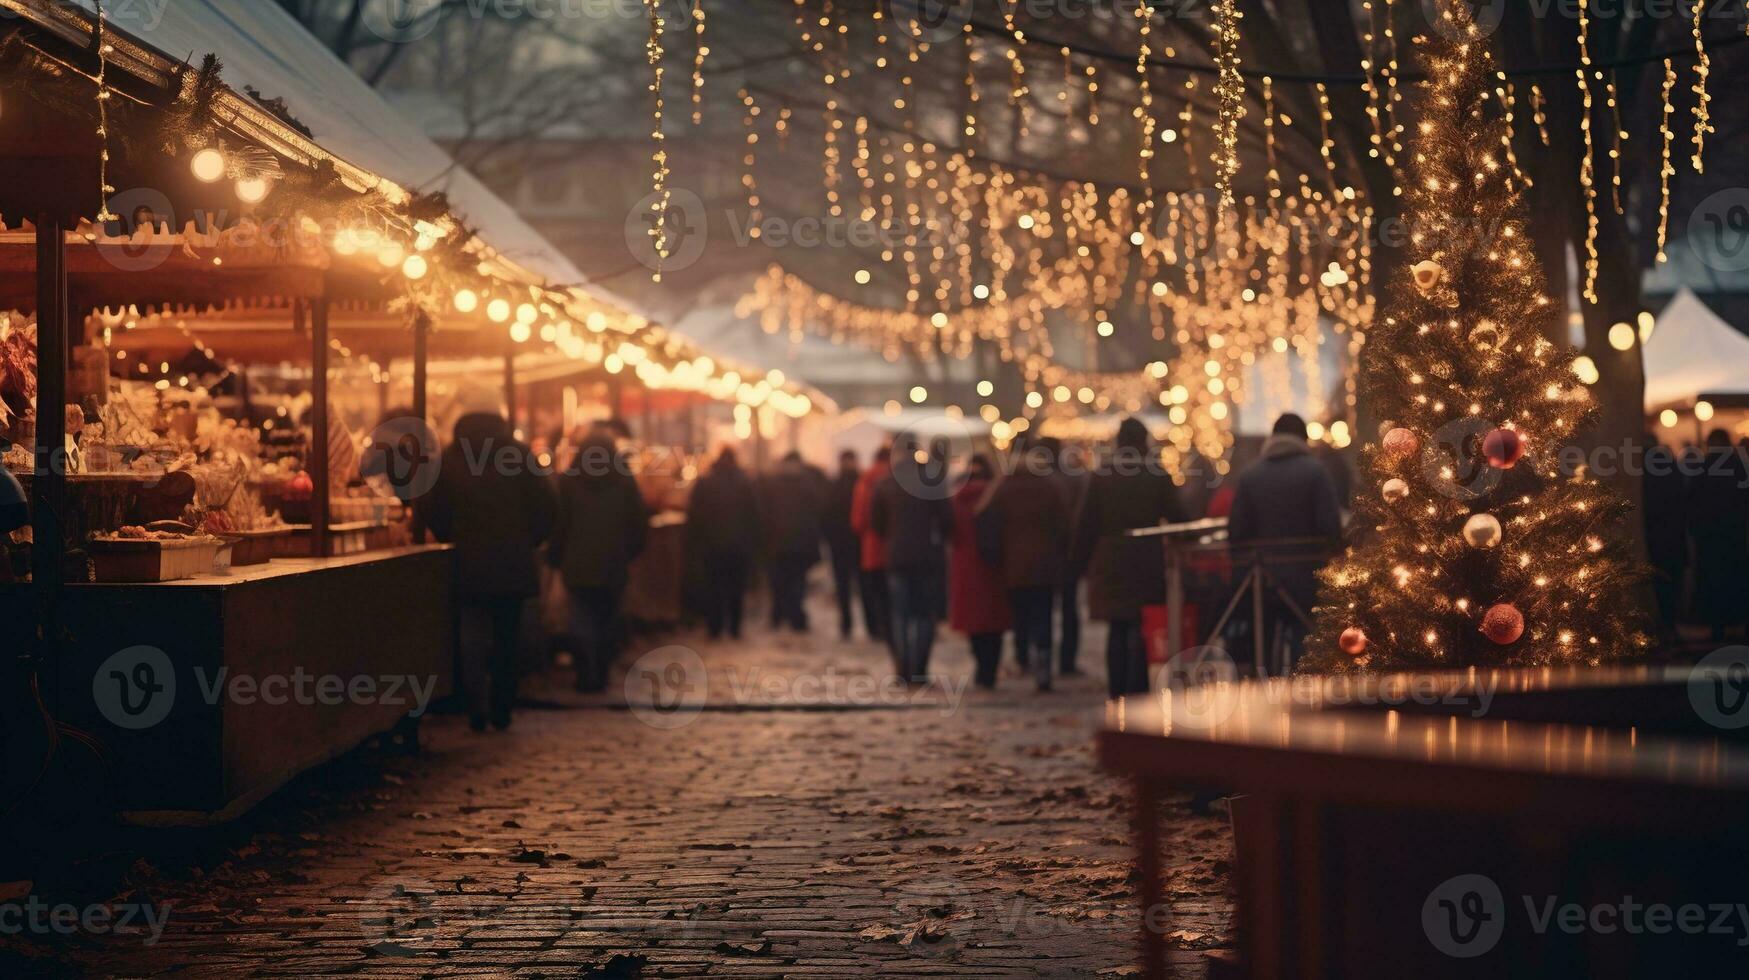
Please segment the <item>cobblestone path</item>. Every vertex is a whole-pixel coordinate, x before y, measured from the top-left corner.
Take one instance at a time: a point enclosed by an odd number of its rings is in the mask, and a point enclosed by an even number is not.
[[[995,693],[966,690],[971,660],[962,640],[945,638],[936,655],[941,684],[917,693],[882,682],[887,658],[875,645],[761,633],[742,643],[710,644],[680,636],[658,659],[697,656],[709,674],[708,694],[667,713],[627,710],[623,694],[583,700],[556,683],[535,684],[509,732],[475,735],[456,717],[427,718],[418,757],[364,750],[302,778],[229,828],[135,832],[123,843],[118,903],[146,903],[169,915],[161,939],[147,946],[138,936],[5,937],[0,974],[69,976],[640,977],[967,976],[1122,976],[1137,973],[1127,794],[1091,758],[1104,681],[1095,676],[1065,679],[1054,694],[1038,695],[1015,673]],[[1192,816],[1179,800],[1165,815],[1175,973],[1201,977],[1203,950],[1225,945],[1231,916],[1227,888],[1231,841],[1224,819]],[[1095,627],[1088,648],[1103,649]]]

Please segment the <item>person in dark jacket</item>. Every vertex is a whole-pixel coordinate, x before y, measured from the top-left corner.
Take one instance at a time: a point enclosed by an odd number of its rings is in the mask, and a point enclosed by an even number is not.
[[[949,570],[949,617],[951,628],[968,636],[975,662],[974,681],[982,688],[993,688],[996,683],[1003,637],[1012,625],[1012,614],[999,568],[992,565],[979,552],[976,539],[976,511],[991,487],[994,473],[990,460],[981,454],[969,460],[966,480],[952,496],[953,524]]]
[[[832,567],[835,596],[839,609],[841,639],[851,639],[855,618],[855,599],[860,587],[861,543],[852,523],[852,511],[856,489],[861,473],[856,454],[851,450],[840,453],[838,474],[828,485],[825,502],[824,529]],[[880,635],[870,619],[868,626],[871,637]],[[864,603],[864,617],[868,618],[870,611]]]
[[[1710,627],[1713,641],[1723,640],[1726,627],[1744,622],[1749,613],[1749,589],[1743,584],[1749,577],[1749,491],[1744,488],[1749,479],[1744,460],[1723,429],[1715,429],[1706,436],[1703,456],[1695,461],[1690,471],[1698,474],[1689,482],[1688,505],[1689,531],[1694,543],[1695,565],[1694,615]]]
[[[798,632],[807,632],[809,625],[805,604],[806,584],[809,571],[821,558],[823,500],[818,472],[808,467],[797,452],[791,451],[780,461],[777,471],[765,480],[762,522],[767,536],[773,627],[786,626]]]
[[[1052,613],[1067,574],[1064,558],[1070,538],[1069,503],[1066,490],[1057,477],[1051,446],[1022,439],[1010,463],[1010,470],[991,490],[979,517],[995,532],[987,536],[993,541],[1002,578],[1014,616],[1015,645],[1018,661],[1032,672],[1038,692],[1053,689]]]
[[[580,443],[573,462],[559,478],[559,519],[548,561],[559,571],[571,598],[571,648],[577,652],[576,687],[583,692],[602,691],[617,650],[618,622],[630,565],[643,550],[648,532],[649,514],[640,489],[609,432],[597,428]]]
[[[524,604],[540,592],[536,552],[554,530],[555,504],[549,480],[537,467],[531,451],[514,437],[510,424],[498,411],[496,393],[463,394],[464,415],[457,421],[452,442],[439,459],[439,474],[430,493],[419,504],[424,524],[438,540],[455,545],[459,609],[461,676],[473,729],[483,730],[488,721],[498,729],[509,727],[515,696]]]
[[[1291,671],[1301,652],[1306,624],[1284,605],[1275,588],[1286,594],[1300,614],[1309,618],[1317,595],[1316,571],[1325,559],[1308,553],[1320,541],[1334,550],[1340,543],[1342,531],[1338,494],[1328,469],[1310,451],[1304,419],[1288,412],[1278,419],[1257,460],[1239,476],[1229,519],[1229,542],[1236,547],[1254,543],[1260,550],[1254,555],[1237,555],[1235,561],[1259,559],[1274,587],[1265,594],[1266,639],[1277,636],[1287,649],[1286,673]],[[1282,546],[1273,556],[1267,542],[1296,540],[1295,544]]]
[[[1675,640],[1688,562],[1689,548],[1686,525],[1688,486],[1675,455],[1649,432],[1640,437],[1644,449],[1642,481],[1642,510],[1649,562],[1653,570],[1652,585],[1659,616],[1661,633],[1667,642]]]
[[[1115,448],[1089,486],[1072,552],[1076,567],[1083,570],[1089,584],[1089,610],[1092,617],[1108,622],[1107,659],[1108,691],[1112,697],[1148,691],[1147,652],[1142,629],[1143,608],[1165,602],[1165,573],[1161,547],[1157,541],[1127,537],[1125,531],[1186,520],[1174,482],[1161,466],[1146,427],[1136,418],[1125,418],[1117,431]]]
[[[1058,668],[1063,676],[1079,676],[1082,672],[1078,666],[1082,619],[1080,598],[1081,578],[1073,563],[1065,561],[1062,565],[1064,577],[1057,594],[1058,636]],[[1049,450],[1054,479],[1063,493],[1068,506],[1069,534],[1077,526],[1091,478],[1091,474],[1078,447],[1067,446],[1052,436],[1040,441]]]
[[[891,474],[874,490],[870,518],[872,527],[884,543],[891,618],[890,635],[898,674],[914,683],[926,683],[936,628],[945,611],[946,548],[953,532],[953,513],[945,474],[946,454],[940,447],[924,452],[914,441],[907,441],[894,449]]]
[[[759,509],[752,481],[741,468],[733,448],[724,447],[708,472],[696,485],[689,501],[687,530],[688,548],[698,556],[705,573],[706,624],[710,637],[715,640],[725,634],[737,640],[741,637],[744,603],[749,574],[760,540]]]

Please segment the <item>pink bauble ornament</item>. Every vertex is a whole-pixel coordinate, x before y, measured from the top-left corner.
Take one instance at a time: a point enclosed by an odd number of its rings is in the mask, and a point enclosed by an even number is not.
[[[1524,439],[1520,433],[1512,429],[1498,428],[1489,432],[1483,442],[1483,452],[1490,465],[1498,469],[1510,469],[1523,457],[1526,448]]]
[[[1504,646],[1513,643],[1521,637],[1526,627],[1522,613],[1511,603],[1498,603],[1488,608],[1482,616],[1480,631],[1493,643]]]
[[[1414,431],[1405,427],[1398,427],[1390,430],[1383,437],[1382,444],[1385,454],[1394,461],[1400,461],[1413,457],[1420,449],[1420,440]]]
[[[1395,503],[1407,497],[1410,491],[1408,484],[1400,478],[1392,478],[1384,482],[1381,488],[1381,494],[1388,503]]]
[[[1349,627],[1340,634],[1339,645],[1343,652],[1354,657],[1358,657],[1364,654],[1368,644],[1368,640],[1363,630],[1357,627]]]

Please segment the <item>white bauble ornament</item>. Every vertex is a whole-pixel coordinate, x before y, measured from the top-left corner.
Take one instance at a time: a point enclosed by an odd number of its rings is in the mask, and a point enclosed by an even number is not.
[[[1501,524],[1493,515],[1485,513],[1477,513],[1468,518],[1462,530],[1463,537],[1467,544],[1476,548],[1492,548],[1499,544],[1503,536]]]
[[[1382,485],[1381,492],[1384,499],[1390,503],[1395,503],[1409,496],[1410,489],[1406,481],[1399,478],[1391,478]]]

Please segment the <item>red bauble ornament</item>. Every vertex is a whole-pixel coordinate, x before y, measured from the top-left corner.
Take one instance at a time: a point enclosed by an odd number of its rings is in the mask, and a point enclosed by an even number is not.
[[[1511,469],[1525,454],[1525,440],[1516,430],[1498,428],[1489,432],[1483,440],[1483,452],[1491,466],[1500,469]]]
[[[1368,641],[1364,631],[1357,627],[1349,627],[1342,632],[1339,638],[1339,645],[1343,652],[1354,657],[1359,657],[1364,653],[1368,645]]]
[[[1416,433],[1406,427],[1398,427],[1392,429],[1385,434],[1382,441],[1384,451],[1392,460],[1402,460],[1414,456],[1420,450],[1420,441]]]
[[[1480,631],[1493,643],[1504,646],[1513,643],[1522,636],[1525,627],[1524,616],[1512,603],[1499,603],[1487,608],[1482,617]]]

